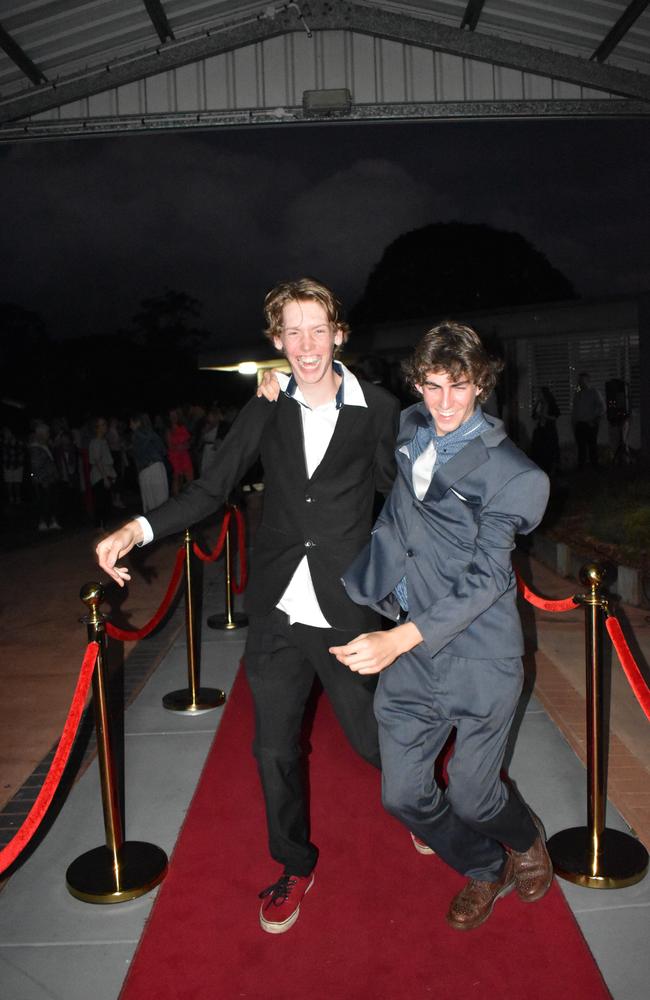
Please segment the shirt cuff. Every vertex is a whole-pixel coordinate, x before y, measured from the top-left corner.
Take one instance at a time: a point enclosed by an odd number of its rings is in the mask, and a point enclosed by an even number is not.
[[[142,541],[137,543],[137,547],[142,547],[153,541],[154,535],[150,524],[144,516],[139,516],[135,519],[140,526],[143,533]]]

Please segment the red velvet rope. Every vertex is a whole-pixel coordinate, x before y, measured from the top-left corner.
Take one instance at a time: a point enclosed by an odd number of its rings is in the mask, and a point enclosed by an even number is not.
[[[237,534],[240,569],[239,574],[239,583],[232,577],[231,584],[234,593],[239,594],[243,593],[247,583],[247,573],[245,539],[245,523],[244,518],[238,507],[232,507],[226,511],[219,536],[215,545],[210,553],[204,553],[195,542],[193,548],[194,553],[203,561],[215,561],[221,554],[230,525],[233,513],[237,526]]]
[[[233,576],[232,581],[232,588],[235,594],[241,594],[245,590],[247,583],[247,571],[245,533],[245,525],[244,518],[239,508],[233,507],[234,513],[237,524],[238,550],[239,556],[239,583]]]
[[[518,587],[524,598],[532,605],[540,609],[551,612],[565,612],[579,607],[579,604],[571,597],[560,600],[549,600],[535,595],[528,587],[516,571],[515,571]]]
[[[51,802],[67,764],[80,722],[87,696],[98,652],[98,644],[93,641],[87,646],[71,705],[59,743],[45,780],[26,818],[10,842],[0,852],[0,873],[4,872],[15,860],[36,832]]]
[[[177,552],[171,579],[160,607],[150,621],[138,630],[123,630],[106,621],[106,632],[110,637],[124,641],[130,641],[142,639],[152,632],[164,617],[168,610],[176,590],[183,568],[185,551],[182,546]]]
[[[624,636],[619,620],[614,616],[608,616],[606,620],[606,627],[629,683],[637,699],[647,718],[650,719],[650,690],[635,661]]]
[[[203,561],[208,562],[216,561],[221,554],[225,541],[231,517],[231,510],[228,508],[224,516],[219,536],[215,545],[210,553],[204,553],[195,541],[193,544],[193,550],[195,555]]]

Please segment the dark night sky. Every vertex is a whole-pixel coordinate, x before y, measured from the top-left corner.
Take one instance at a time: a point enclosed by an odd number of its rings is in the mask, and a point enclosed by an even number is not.
[[[564,272],[583,297],[650,290],[650,125],[649,121],[608,121],[329,125],[134,136],[0,146],[0,187],[3,203],[0,231],[0,298],[40,312],[53,336],[111,331],[128,323],[142,298],[162,293],[166,287],[188,292],[204,304],[202,323],[224,340],[256,339],[261,328],[261,304],[265,290],[282,278],[314,273],[333,286],[348,307],[362,294],[369,273],[390,241],[405,231],[436,221],[483,223],[520,232]]]

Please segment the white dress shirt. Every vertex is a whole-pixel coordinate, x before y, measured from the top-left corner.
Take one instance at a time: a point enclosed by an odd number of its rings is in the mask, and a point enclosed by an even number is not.
[[[335,398],[320,406],[312,408],[306,403],[300,390],[296,387],[293,398],[300,406],[302,422],[306,468],[309,479],[322,460],[329,445],[338,419],[339,409]],[[299,623],[319,628],[331,628],[318,603],[309,569],[308,558],[304,556],[297,567],[277,607],[289,616],[289,624]],[[343,378],[342,395],[345,405],[367,406],[361,387],[355,377],[343,364],[337,363],[337,369]],[[277,373],[282,391],[286,391],[290,378],[286,374]]]
[[[425,449],[412,464],[412,469],[411,471],[413,488],[417,499],[422,500],[426,494],[430,485],[437,456],[437,453],[433,439]],[[402,453],[409,457],[409,450],[407,445],[403,445],[400,449],[400,453]]]

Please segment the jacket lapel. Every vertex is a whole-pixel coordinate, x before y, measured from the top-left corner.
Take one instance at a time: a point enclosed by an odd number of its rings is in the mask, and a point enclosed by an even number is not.
[[[490,428],[479,437],[468,442],[457,455],[446,463],[437,467],[424,499],[439,501],[451,487],[489,459],[489,448],[497,446],[506,437],[504,425],[501,420],[490,416],[485,417]],[[397,460],[412,491],[412,464],[408,456],[408,444],[414,437],[418,426],[425,425],[430,422],[424,405],[421,401],[404,411],[397,443]]]
[[[307,481],[307,468],[304,437],[300,407],[300,403],[281,394],[276,405],[280,406],[279,417],[281,414],[283,448],[286,447],[286,455],[294,457],[296,470],[300,471],[305,481]]]
[[[310,481],[314,481],[323,474],[327,474],[328,468],[335,460],[340,460],[341,453],[345,452],[347,445],[351,438],[356,441],[358,440],[358,429],[361,424],[365,430],[366,422],[362,415],[367,412],[363,407],[344,405],[339,411],[335,427],[330,441],[322,460],[314,471]]]
[[[440,500],[450,487],[488,460],[489,456],[488,450],[479,436],[468,442],[457,455],[452,458],[446,463],[437,467],[424,500],[430,498],[434,500]]]

